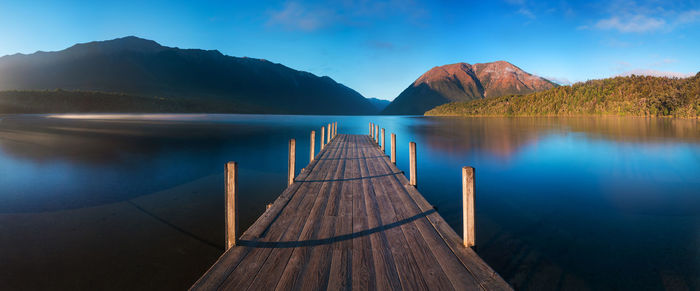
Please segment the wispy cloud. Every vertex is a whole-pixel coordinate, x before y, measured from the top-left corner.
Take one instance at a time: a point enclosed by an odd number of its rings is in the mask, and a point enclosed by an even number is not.
[[[689,77],[695,75],[692,73],[687,73],[668,71],[663,71],[651,69],[636,69],[628,71],[619,74],[619,76],[629,76],[633,75],[650,76],[660,77],[679,78],[684,78]]]
[[[428,16],[427,10],[414,1],[384,0],[371,1],[361,0],[337,0],[320,3],[308,3],[301,0],[285,2],[283,6],[270,10],[267,25],[291,30],[312,31],[339,25],[352,26],[359,26],[371,24],[375,20],[384,18],[391,14],[399,16],[411,23],[418,24],[420,20]]]
[[[610,1],[606,10],[608,15],[601,18],[579,26],[578,28],[584,30],[591,29],[616,31],[622,33],[637,33],[662,32],[668,32],[684,25],[692,24],[700,21],[700,9],[689,9],[680,5],[676,5],[655,1],[650,1],[641,3],[633,1]]]
[[[311,9],[298,2],[287,2],[282,9],[270,12],[270,18],[268,21],[268,25],[275,26],[279,26],[286,29],[293,30],[312,31],[329,24],[336,17],[331,10],[315,9]]]
[[[622,32],[645,32],[658,30],[664,28],[667,24],[664,19],[656,18],[638,14],[639,15],[625,16],[615,16],[605,19],[599,20],[593,27],[604,30],[608,30],[613,29]]]
[[[537,18],[536,14],[534,13],[530,4],[525,0],[504,0],[508,5],[514,6],[516,15],[517,14],[523,16],[531,20],[533,20]]]
[[[535,19],[536,17],[532,11],[524,7],[522,7],[516,12],[519,14],[531,19]]]
[[[551,77],[544,77],[544,78],[557,84],[560,85],[566,86],[567,85],[571,85],[572,83],[568,78],[562,77],[553,77],[549,76]]]

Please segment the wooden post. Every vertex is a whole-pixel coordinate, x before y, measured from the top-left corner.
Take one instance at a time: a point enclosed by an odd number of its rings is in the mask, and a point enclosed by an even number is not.
[[[288,185],[289,185],[293,184],[294,180],[295,170],[295,139],[290,139],[289,144],[289,151],[288,172]]]
[[[376,132],[375,141],[379,147],[379,127],[380,126],[376,125]]]
[[[331,124],[329,123],[327,127],[327,140],[329,144],[332,138],[331,131]]]
[[[321,129],[321,130],[320,149],[323,150],[325,146],[325,129],[323,126]]]
[[[475,247],[475,175],[475,171],[473,167],[463,167],[462,170],[463,198],[463,243],[465,247]]]
[[[372,122],[369,123],[370,127],[369,132],[369,136],[372,137],[373,135],[373,131],[374,127]]]
[[[396,164],[396,136],[393,132],[391,135],[391,153],[390,158],[392,163],[395,164]]]
[[[309,163],[313,162],[313,161],[315,157],[315,131],[311,131],[310,140],[310,161]]]
[[[374,125],[373,138],[374,142],[378,144],[378,125]]]
[[[226,231],[225,229],[226,237],[226,248],[227,250],[236,245],[237,241],[238,228],[237,209],[238,205],[237,200],[237,162],[228,162],[225,167],[225,201]]]
[[[266,210],[267,210],[272,207],[272,205],[274,204],[270,203],[266,205]]]
[[[410,170],[410,182],[409,184],[413,186],[417,186],[417,177],[416,154],[416,146],[415,142],[410,142],[409,144]]]
[[[382,153],[386,154],[385,153],[385,130],[383,127],[381,130],[381,147]]]

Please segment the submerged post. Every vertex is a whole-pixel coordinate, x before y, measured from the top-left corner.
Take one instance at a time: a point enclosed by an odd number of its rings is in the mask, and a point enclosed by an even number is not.
[[[311,131],[310,140],[310,161],[309,163],[313,162],[313,161],[315,157],[315,131]]]
[[[322,151],[325,147],[325,127],[322,127],[321,130],[320,148]]]
[[[409,170],[410,168],[410,180],[409,184],[413,186],[417,186],[417,177],[416,154],[416,146],[415,142],[410,142],[409,145],[409,149],[410,165]]]
[[[463,198],[463,243],[465,247],[471,247],[475,246],[475,180],[474,182],[475,175],[475,171],[473,167],[463,167],[462,170]]]
[[[385,130],[383,127],[381,130],[381,149],[383,154],[385,154]]]
[[[290,139],[289,144],[289,151],[288,172],[288,185],[289,185],[293,184],[294,180],[295,168],[295,139]]]
[[[391,152],[390,159],[393,164],[396,164],[396,136],[393,132],[391,135]]]
[[[228,162],[225,167],[225,202],[226,208],[225,212],[226,220],[226,227],[225,231],[226,241],[226,248],[227,250],[236,245],[237,241],[237,232],[238,228],[237,209],[238,204],[237,201],[237,162]]]

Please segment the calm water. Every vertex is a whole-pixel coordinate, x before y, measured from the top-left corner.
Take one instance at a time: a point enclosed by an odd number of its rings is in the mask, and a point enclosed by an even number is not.
[[[609,118],[454,118],[207,115],[56,118],[25,116],[0,116],[0,289],[184,289],[194,282],[223,251],[223,164],[230,160],[238,161],[243,229],[252,223],[285,187],[287,139],[297,138],[298,166],[308,163],[309,133],[332,121],[339,121],[339,133],[365,134],[370,120],[397,134],[399,168],[407,170],[409,140],[418,144],[418,182],[420,190],[454,229],[461,229],[461,166],[475,166],[477,173],[477,252],[516,289],[628,289],[700,289],[700,120]]]

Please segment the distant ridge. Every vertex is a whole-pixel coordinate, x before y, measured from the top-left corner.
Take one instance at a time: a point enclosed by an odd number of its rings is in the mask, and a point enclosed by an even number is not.
[[[388,106],[388,105],[392,102],[387,100],[375,98],[367,98],[370,103],[373,104],[373,105],[377,111],[378,112],[380,112]]]
[[[154,41],[131,36],[112,40],[80,43],[58,52],[39,52],[27,55],[19,54],[0,57],[0,91],[17,90],[47,90],[40,95],[49,99],[54,89],[107,92],[146,97],[157,97],[161,100],[176,99],[178,104],[195,104],[197,108],[216,108],[218,112],[290,114],[374,114],[378,112],[370,102],[357,92],[325,76],[321,77],[264,60],[226,56],[215,50],[182,49],[163,46]],[[148,107],[158,112],[157,107]]]
[[[421,115],[434,107],[445,103],[495,97],[512,94],[525,94],[544,90],[555,87],[554,83],[538,76],[530,74],[512,64],[505,61],[499,61],[488,63],[479,63],[472,65],[465,63],[458,63],[435,67],[422,75],[406,89],[389,105],[383,110],[382,114]]]

